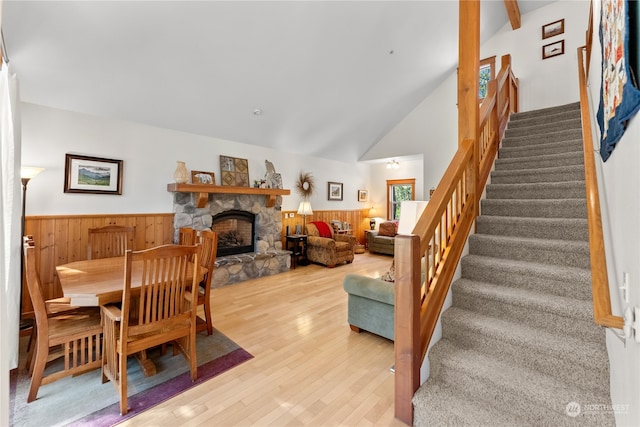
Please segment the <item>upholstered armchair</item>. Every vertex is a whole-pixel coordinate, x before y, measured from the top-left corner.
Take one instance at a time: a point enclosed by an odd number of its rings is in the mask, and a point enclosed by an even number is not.
[[[339,263],[351,263],[354,258],[354,251],[356,243],[355,237],[346,235],[335,234],[331,226],[324,222],[318,221],[306,224],[307,244],[307,257],[309,261],[319,263],[331,268],[335,267]]]

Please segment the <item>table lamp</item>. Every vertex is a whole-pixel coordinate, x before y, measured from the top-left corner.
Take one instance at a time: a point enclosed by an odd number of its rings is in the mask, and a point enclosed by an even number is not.
[[[376,221],[374,216],[376,212],[374,207],[371,207],[368,214],[369,218],[370,229],[373,230],[374,230],[376,225]]]

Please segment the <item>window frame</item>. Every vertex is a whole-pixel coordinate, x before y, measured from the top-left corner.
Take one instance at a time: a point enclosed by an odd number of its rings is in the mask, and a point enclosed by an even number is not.
[[[488,66],[490,70],[490,77],[489,81],[495,79],[495,61],[496,57],[495,55],[491,57],[490,57],[480,60],[479,67],[479,77],[477,78],[480,78],[480,70],[487,67]],[[480,93],[480,81],[479,83],[479,91],[478,96],[479,100],[483,100],[484,98]]]
[[[395,210],[391,207],[399,202],[391,201],[392,188],[396,185],[411,185],[411,200],[415,200],[415,178],[408,178],[406,179],[400,179],[388,180],[386,181],[387,185],[387,219],[392,220],[399,220],[399,218],[393,218],[392,212]]]

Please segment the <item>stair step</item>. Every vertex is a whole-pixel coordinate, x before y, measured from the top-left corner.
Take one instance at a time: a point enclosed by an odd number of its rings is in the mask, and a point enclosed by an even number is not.
[[[525,238],[484,234],[477,233],[469,237],[469,250],[470,254],[506,259],[582,268],[590,269],[590,259],[589,242],[575,241]]]
[[[555,333],[531,327],[523,322],[514,322],[501,318],[493,317],[451,306],[442,316],[443,333],[448,341],[465,348],[474,350],[485,355],[512,365],[526,368],[574,385],[584,390],[598,391],[609,372],[606,365],[602,363],[606,358],[606,346],[602,343],[594,343],[591,336],[586,336],[590,341],[584,341],[580,338],[572,337],[563,330],[559,329]]]
[[[456,392],[447,384],[432,377],[421,387],[413,398],[414,408],[414,426],[483,426],[502,427],[525,426],[528,420],[520,414],[513,414],[493,407],[475,396],[466,396]]]
[[[567,166],[580,165],[584,165],[584,157],[582,152],[574,152],[564,153],[549,155],[544,155],[520,158],[508,158],[504,159],[500,158],[496,159],[495,164],[495,170],[533,169],[538,168],[562,167]]]
[[[486,186],[486,198],[491,199],[560,199],[564,197],[574,199],[586,198],[586,189],[584,181],[567,181],[565,182],[545,182],[523,183],[504,184],[498,183],[491,183]]]
[[[481,211],[483,216],[510,216],[560,218],[587,218],[586,201],[583,199],[523,199],[519,200],[515,199],[483,199],[481,202]]]
[[[495,318],[524,325],[551,333],[573,337],[579,337],[599,347],[604,351],[604,330],[593,323],[592,302],[568,297],[553,296],[528,290],[516,289],[462,278],[455,281],[452,285],[453,307]]]
[[[584,167],[580,165],[544,168],[519,170],[496,170],[491,173],[491,184],[515,184],[522,183],[545,182],[585,181]]]
[[[517,288],[565,297],[569,297],[587,301],[591,301],[591,277],[590,270],[574,267],[558,266],[514,260],[508,260],[476,255],[467,255],[461,259],[462,277],[466,279],[508,287]]]
[[[530,238],[572,240],[589,242],[587,219],[571,218],[540,218],[507,216],[503,217],[497,216],[483,216],[477,218],[476,223],[477,229],[477,233]]]
[[[571,384],[526,368],[503,362],[470,349],[458,347],[447,339],[443,339],[432,348],[429,356],[432,374],[451,391],[468,398],[482,399],[486,405],[499,412],[505,412],[519,416],[525,415],[527,419],[526,425],[547,425],[551,426],[572,425],[580,426],[591,425],[604,426],[615,425],[615,419],[612,413],[605,411],[582,411],[574,418],[567,415],[567,406],[573,402],[584,404],[594,403],[609,405],[611,401],[607,391],[595,392],[581,389]],[[429,393],[428,382],[416,394],[414,400],[419,401],[425,393]]]
[[[581,128],[581,118],[576,118],[574,119],[547,122],[546,119],[541,119],[540,123],[534,125],[521,127],[508,125],[505,131],[505,137],[517,137],[522,136],[543,135],[552,132],[572,128]]]
[[[544,144],[567,141],[568,140],[582,140],[582,133],[581,129],[566,129],[552,132],[548,132],[544,134],[510,137],[504,136],[501,146],[510,148],[518,146],[535,146],[540,144]]]
[[[510,116],[510,121],[515,121],[524,120],[535,117],[546,117],[553,116],[557,114],[561,114],[568,111],[573,112],[580,112],[580,102],[575,102],[557,106],[549,107],[533,110],[515,113]]]
[[[499,158],[508,158],[531,157],[533,156],[554,154],[581,151],[583,146],[581,140],[576,140],[574,141],[568,141],[545,143],[535,145],[519,146],[514,146],[512,147],[503,145],[499,152]]]
[[[543,126],[551,122],[581,119],[580,109],[574,110],[563,110],[549,114],[535,115],[523,115],[517,114],[508,122],[508,128],[515,128],[535,126]]]

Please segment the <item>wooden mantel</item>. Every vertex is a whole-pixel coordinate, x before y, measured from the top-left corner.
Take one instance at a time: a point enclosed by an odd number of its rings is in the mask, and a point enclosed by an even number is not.
[[[172,192],[197,193],[197,201],[196,206],[201,209],[206,205],[209,193],[220,194],[231,194],[254,195],[264,195],[266,199],[265,203],[266,207],[273,207],[277,196],[290,195],[290,189],[269,189],[248,187],[226,186],[220,186],[204,184],[185,184],[171,183],[167,185],[167,191]]]

